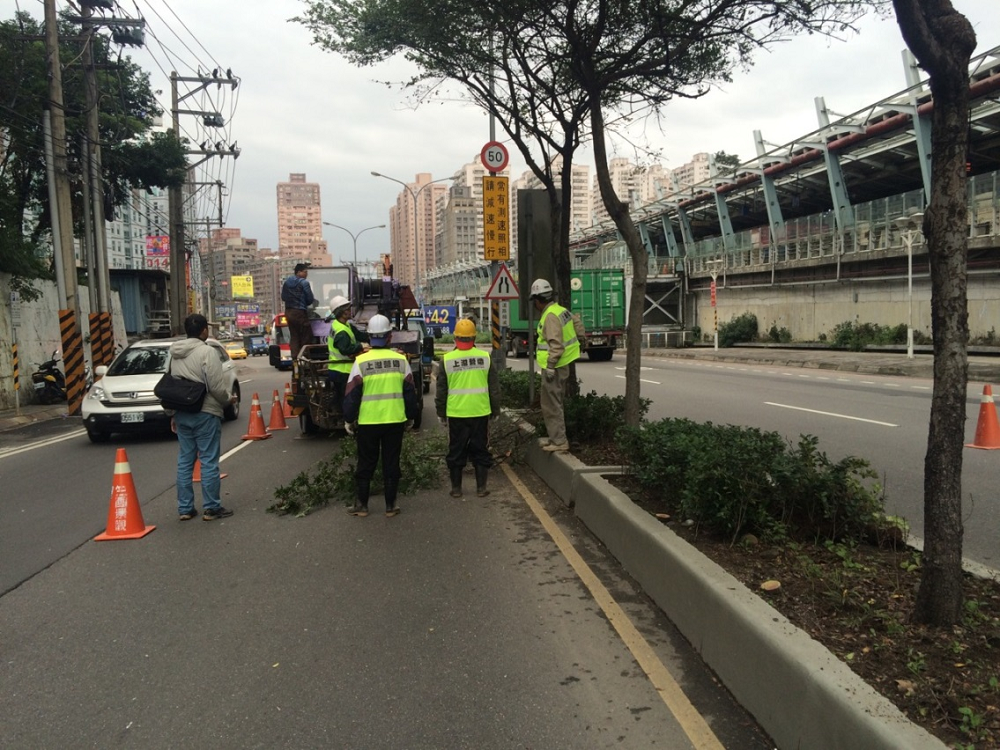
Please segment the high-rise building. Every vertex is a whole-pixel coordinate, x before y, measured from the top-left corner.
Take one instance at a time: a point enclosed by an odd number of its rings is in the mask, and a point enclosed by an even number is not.
[[[575,163],[572,168],[569,205],[563,207],[569,211],[571,232],[584,229],[592,225],[590,166]],[[512,246],[512,254],[516,255],[516,240],[518,236],[517,217],[517,189],[544,189],[543,184],[533,172],[527,169],[512,186],[511,205],[511,215],[512,237],[516,239]],[[562,164],[562,156],[555,156],[552,161],[553,178],[557,188],[561,186]]]
[[[680,190],[682,191],[694,185],[709,179],[710,177],[709,154],[706,152],[701,152],[693,155],[691,161],[672,170],[673,179],[677,182]]]
[[[305,173],[291,173],[287,182],[278,182],[277,187],[278,247],[280,256],[297,258],[299,262],[308,262],[318,265],[332,265],[327,246],[322,234],[322,217],[320,187],[318,183],[307,182]]]
[[[633,209],[643,204],[641,198],[643,181],[642,176],[643,170],[625,157],[611,158],[608,165],[611,183],[619,200],[625,202]],[[593,223],[598,224],[611,219],[605,207],[596,174],[593,181],[592,203]]]
[[[419,286],[425,273],[434,267],[435,259],[434,245],[437,232],[438,216],[446,201],[448,189],[446,185],[433,182],[431,173],[417,173],[415,182],[406,184],[406,188],[398,194],[396,202],[389,212],[390,243],[394,276],[403,284],[408,284],[415,287]]]
[[[483,258],[483,249],[481,245],[482,225],[482,205],[473,198],[471,187],[455,185],[449,189],[446,206],[442,212],[435,244],[436,254],[435,267],[445,266],[461,261],[470,261]]]

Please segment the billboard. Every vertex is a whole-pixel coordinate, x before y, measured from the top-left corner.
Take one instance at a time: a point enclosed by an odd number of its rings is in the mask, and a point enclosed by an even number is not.
[[[144,268],[151,269],[169,271],[170,263],[170,239],[168,235],[147,235],[146,239]]]
[[[232,299],[252,299],[254,295],[253,284],[253,276],[231,276],[231,293]]]

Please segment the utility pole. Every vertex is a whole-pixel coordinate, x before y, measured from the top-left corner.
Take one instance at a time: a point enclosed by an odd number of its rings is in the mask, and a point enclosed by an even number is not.
[[[84,207],[84,211],[92,214],[91,228],[92,240],[93,260],[93,274],[89,279],[93,289],[92,296],[98,305],[91,312],[110,312],[110,284],[105,237],[103,174],[100,147],[98,87],[94,60],[95,28],[91,20],[93,9],[90,5],[82,4],[82,16],[83,46],[81,56],[84,74],[87,114],[87,127],[85,140],[83,178],[89,186],[90,207]]]
[[[169,190],[170,240],[170,283],[169,287],[171,324],[172,332],[178,336],[182,331],[183,321],[187,313],[187,293],[184,195],[182,187],[174,187]],[[219,112],[179,109],[180,102],[213,84],[220,88],[224,83],[235,89],[240,81],[233,77],[231,70],[226,70],[223,77],[216,68],[210,76],[182,77],[171,71],[171,102],[172,130],[176,137],[181,141],[179,118],[181,114],[202,116],[205,127],[221,127],[225,124]],[[213,157],[231,156],[235,159],[241,154],[235,143],[228,146],[221,141],[215,144],[214,149],[209,149],[210,144],[206,141],[197,149],[186,149],[185,155],[202,155],[202,160],[188,166],[189,176],[196,167]],[[198,84],[182,96],[178,91],[178,83],[191,83]],[[220,227],[222,222],[221,201],[221,182],[217,181],[220,193]],[[210,289],[210,299],[214,290]]]
[[[55,203],[49,207],[56,220],[52,222],[54,251],[60,258],[63,271],[63,286],[60,290],[60,304],[79,313],[70,185],[68,171],[66,133],[57,19],[55,0],[44,0],[45,33],[49,87],[49,100],[53,162],[53,177],[55,184]]]

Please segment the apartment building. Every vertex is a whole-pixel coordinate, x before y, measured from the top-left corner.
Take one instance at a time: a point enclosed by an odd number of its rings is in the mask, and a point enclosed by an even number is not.
[[[279,255],[296,258],[298,262],[309,262],[315,265],[332,265],[327,245],[322,235],[322,213],[320,184],[307,182],[306,173],[291,173],[287,182],[279,182],[276,189],[277,203],[278,235]]]

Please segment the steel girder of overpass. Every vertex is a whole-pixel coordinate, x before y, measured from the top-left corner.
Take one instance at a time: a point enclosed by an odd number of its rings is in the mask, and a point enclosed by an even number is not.
[[[887,272],[886,257],[902,253],[900,222],[924,210],[930,183],[930,122],[934,104],[926,80],[921,80],[915,60],[904,52],[907,89],[848,116],[836,116],[821,97],[815,100],[819,128],[783,146],[768,145],[760,131],[754,133],[757,158],[722,173],[714,169],[710,179],[636,210],[634,218],[648,253],[650,275],[668,277],[675,273],[707,278],[706,260],[721,260],[732,285],[741,274],[754,282],[775,284],[819,276],[826,278]],[[970,250],[986,253],[996,243],[1000,213],[998,178],[1000,171],[1000,50],[999,46],[975,58],[969,67],[970,139],[968,154],[970,205]],[[575,265],[629,268],[628,254],[613,225],[607,222],[572,235],[570,245]]]

